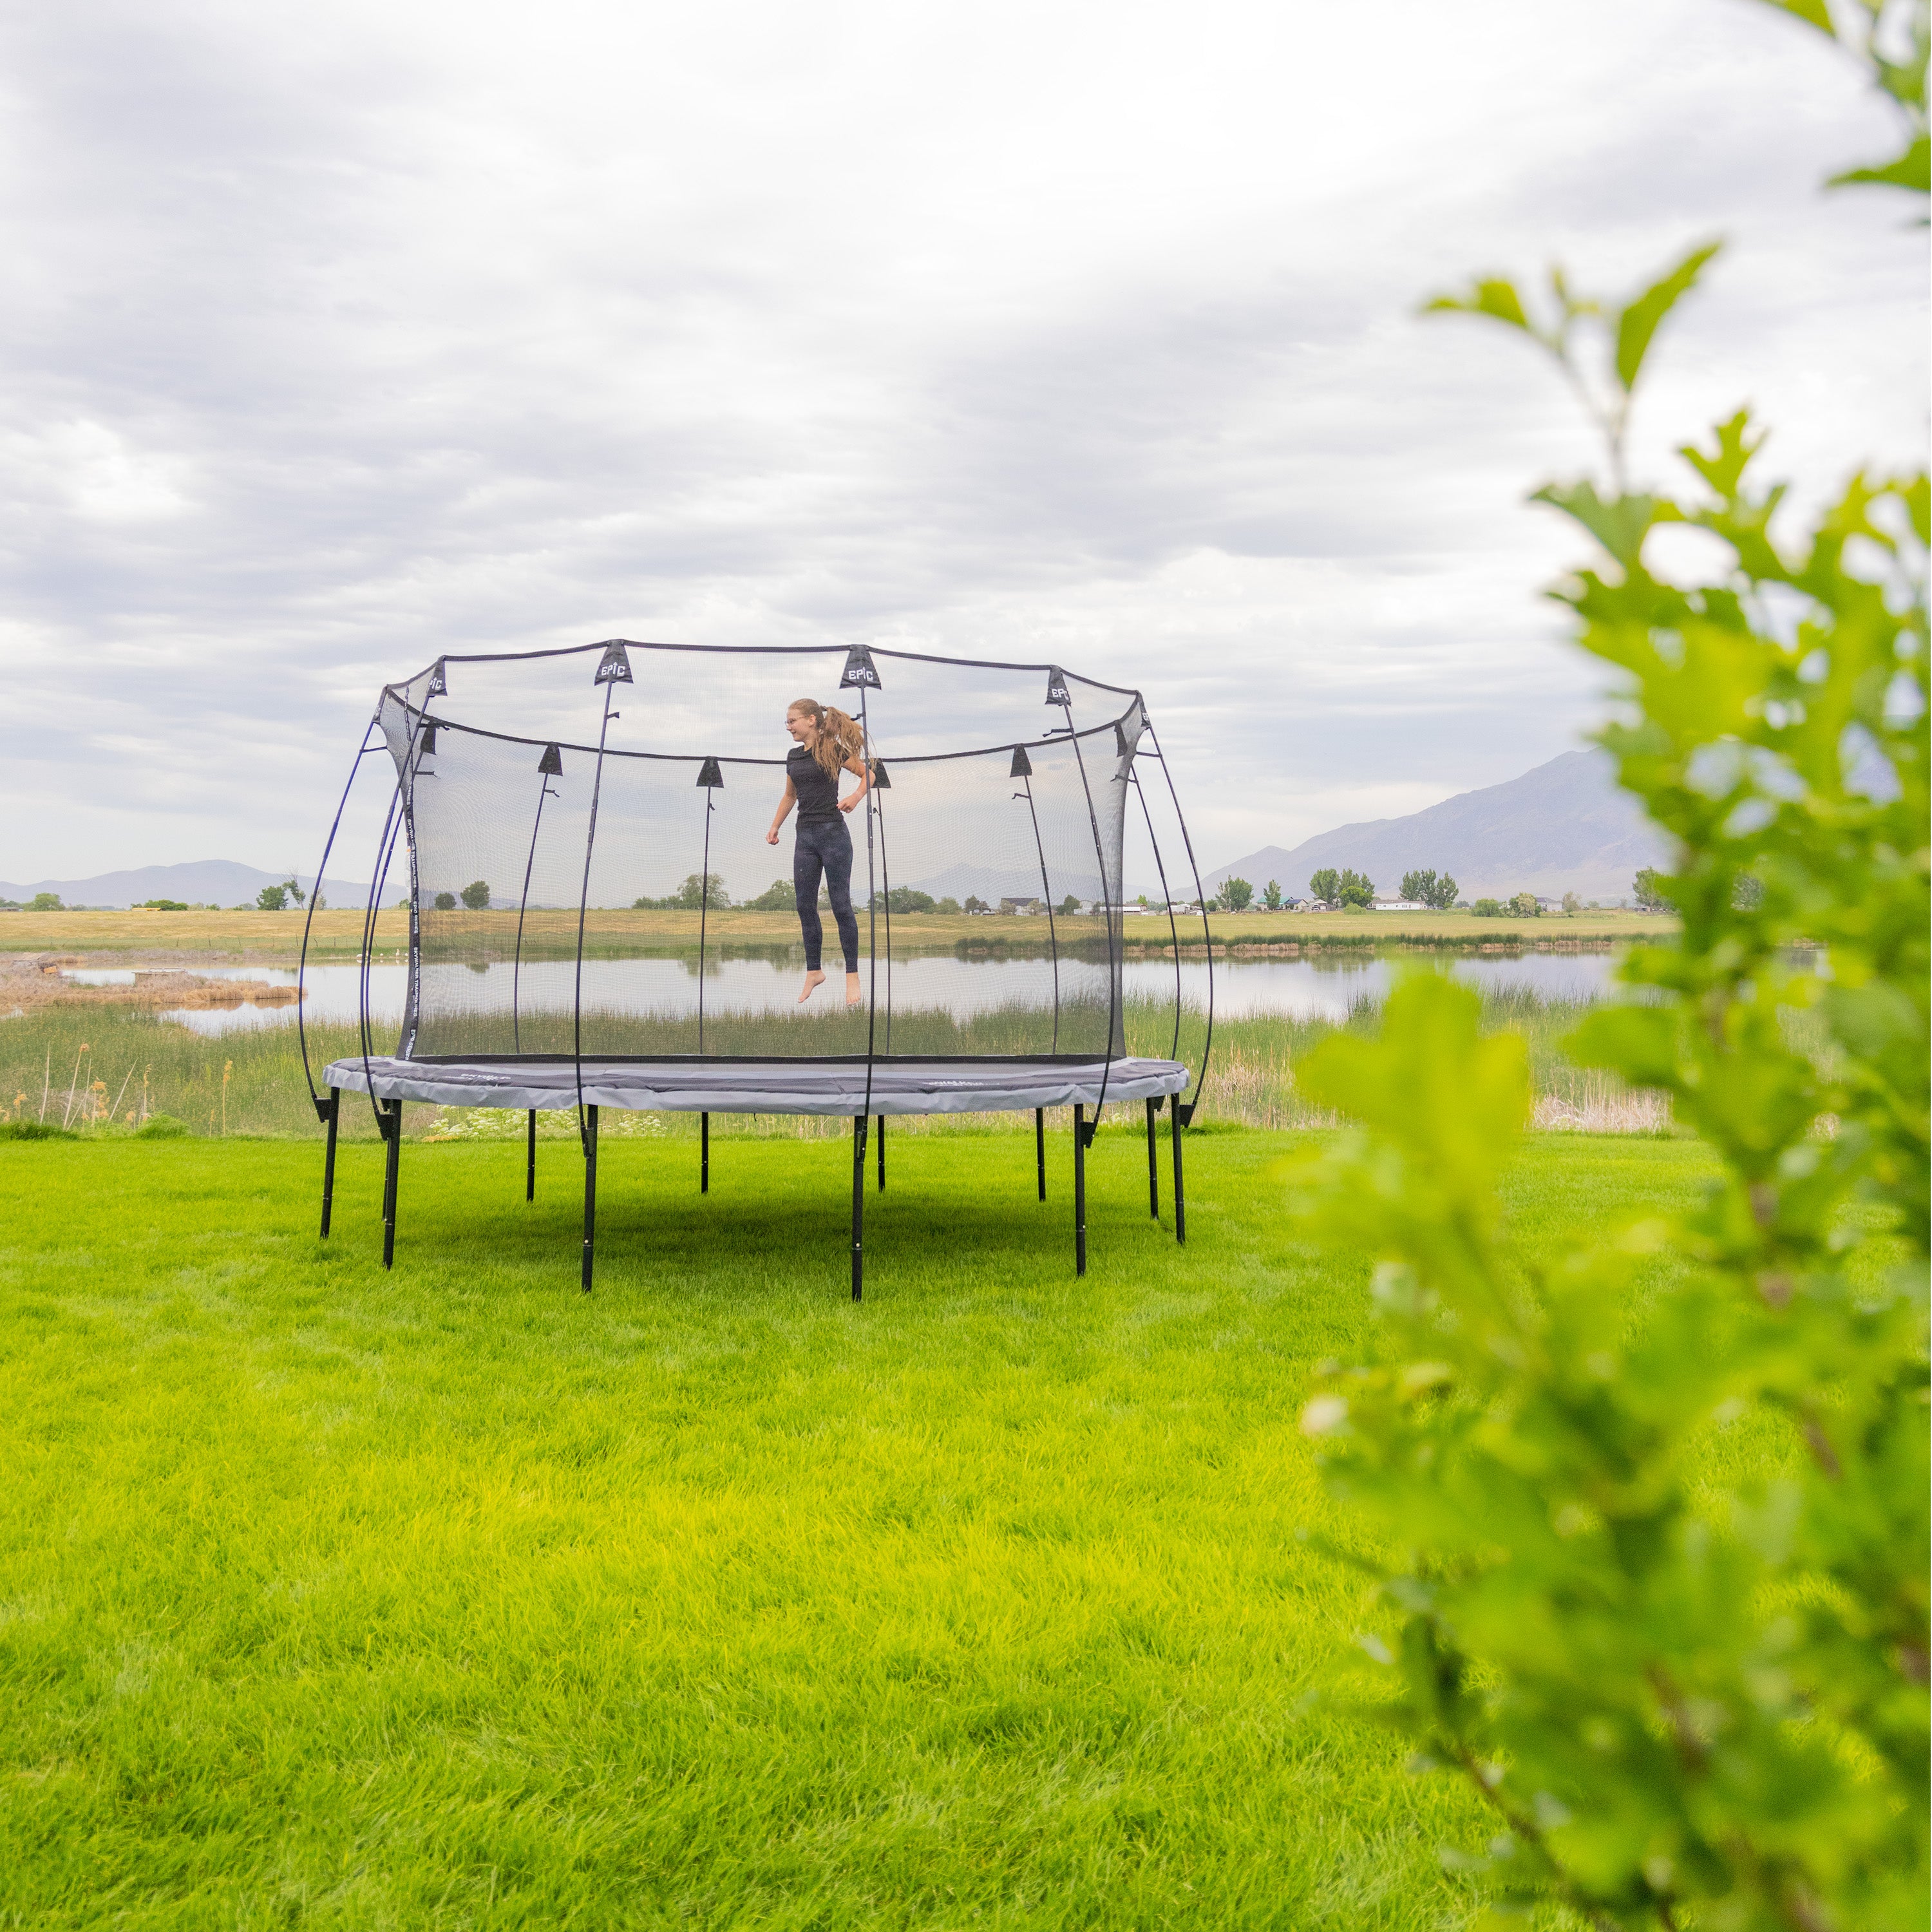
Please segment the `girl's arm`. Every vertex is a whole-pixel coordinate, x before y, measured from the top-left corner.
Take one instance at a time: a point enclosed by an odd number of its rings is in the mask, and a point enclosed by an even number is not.
[[[788,776],[777,812],[766,836],[768,844],[776,844],[778,842],[781,827],[794,807],[796,796],[795,786]]]
[[[838,802],[841,812],[849,813],[856,808],[866,796],[871,784],[868,769],[862,760],[856,755],[848,761],[844,770],[857,776],[860,781],[858,790]]]

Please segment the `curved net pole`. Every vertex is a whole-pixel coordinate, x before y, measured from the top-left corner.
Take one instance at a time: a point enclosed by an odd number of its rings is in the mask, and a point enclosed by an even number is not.
[[[881,890],[884,903],[886,954],[885,1054],[890,1058],[892,1052],[891,1036],[893,1014],[892,970],[890,928],[891,913],[889,854],[882,798],[876,804]],[[868,802],[873,800],[878,794],[877,773],[880,766],[869,755],[871,748],[868,740],[865,761],[868,776]],[[883,1161],[883,1140],[880,1157]]]
[[[1048,916],[1054,992],[1053,1025],[1050,1052],[1057,1054],[1060,1014],[1060,996],[1055,917],[1036,804],[1030,786],[1031,765],[1022,746],[1014,747],[1013,775],[1020,776],[1023,783],[1023,796],[1028,805],[1042,884],[1042,899]]]
[[[598,680],[604,684],[604,700],[588,821],[575,957],[575,972],[573,1004],[573,1054],[575,1092],[580,1143],[587,1162],[594,1159],[590,1127],[586,1115],[582,1078],[581,1025],[581,990],[583,956],[587,899],[608,725],[611,718],[610,700],[616,677],[604,676],[609,662],[608,652],[605,665],[599,667]],[[622,681],[630,681],[627,658],[622,664]]]
[[[306,960],[316,904],[326,875],[326,868],[355,780],[358,775],[362,761],[374,748],[368,741],[380,722],[380,713],[373,715],[362,744],[353,763],[328,835],[307,908],[298,962],[297,1011],[298,1040],[306,1082],[319,1118],[326,1121],[329,1103],[322,1100],[314,1085],[310,1063],[307,1052],[302,1004],[304,993]]]
[[[381,899],[400,826],[399,809],[404,788],[399,776],[379,838],[376,860],[365,914],[358,971],[358,1030],[368,1094],[379,1132],[386,1138],[387,1127],[374,1090],[372,1068],[372,1026],[370,1008],[370,976],[374,938]]]
[[[715,807],[710,788],[704,790],[704,818],[700,874],[700,939],[698,1002],[698,1051],[701,1056],[704,1052],[704,972],[710,891],[709,844],[712,817]],[[700,784],[704,782],[700,772]]]
[[[1174,1037],[1170,1057],[1178,1061],[1183,1010],[1183,986],[1177,921],[1165,873],[1164,862],[1151,820],[1150,812],[1136,771],[1131,774],[1131,781],[1142,806],[1161,886],[1164,905],[1170,920],[1171,938],[1174,949],[1176,983]]]
[[[562,796],[550,789],[549,776],[560,774],[560,754],[557,760],[557,773],[553,774],[550,769],[551,748],[547,748],[544,760],[540,767],[540,790],[534,820],[520,899],[513,963],[512,1012],[513,1023],[513,1051],[520,1053],[520,980],[521,944],[533,872],[534,855],[546,797]]]
[[[1090,1145],[1100,1124],[1110,1078],[1116,1028],[1119,1024],[1120,972],[1114,932],[1115,914],[1107,898],[1108,886],[1102,843],[1098,826],[1097,816],[1077,732],[1072,722],[1070,697],[1064,692],[1060,698],[1085,796],[1096,850],[1102,904],[1108,938],[1109,979],[1108,1025],[1102,1081],[1091,1122],[1077,1130],[1084,1144]]]
[[[868,962],[867,1068],[865,1113],[869,1117],[876,1048],[878,958],[877,956],[878,890],[874,863],[874,815],[877,808],[874,790],[869,782],[872,746],[869,728],[865,685],[859,685],[862,760],[868,769],[868,780],[865,802],[866,817],[868,916]]]
[[[1177,1124],[1184,1126],[1191,1124],[1192,1115],[1202,1093],[1211,1051],[1214,1009],[1214,981],[1210,928],[1208,919],[1207,901],[1192,842],[1186,828],[1172,774],[1154,727],[1143,712],[1144,726],[1154,742],[1155,756],[1160,764],[1176,814],[1202,910],[1207,960],[1208,993],[1206,1033],[1201,1067],[1195,1081],[1195,1100],[1184,1104],[1178,1095],[1174,1102]],[[1179,957],[1177,938],[1177,966]]]

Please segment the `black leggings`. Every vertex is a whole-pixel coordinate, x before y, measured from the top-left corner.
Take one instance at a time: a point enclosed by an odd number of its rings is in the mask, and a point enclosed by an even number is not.
[[[802,929],[808,970],[818,970],[821,966],[823,929],[817,905],[822,872],[839,936],[847,974],[858,970],[858,931],[849,890],[854,854],[849,830],[842,818],[831,821],[800,820],[796,828],[794,873],[795,899]]]

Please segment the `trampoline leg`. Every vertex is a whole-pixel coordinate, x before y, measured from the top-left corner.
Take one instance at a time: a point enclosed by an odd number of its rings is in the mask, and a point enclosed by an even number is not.
[[[383,1210],[384,1225],[383,1266],[387,1270],[393,1266],[399,1168],[399,1160],[403,1102],[398,1100],[386,1103],[386,1168]]]
[[[1160,1102],[1157,1098],[1149,1097],[1146,1102],[1147,1138],[1150,1217],[1159,1219],[1158,1173],[1156,1135],[1156,1117]]]
[[[1084,1276],[1087,1268],[1085,1163],[1086,1142],[1084,1130],[1084,1106],[1076,1103],[1074,1108],[1075,1200],[1076,1275]]]
[[[862,1114],[854,1117],[854,1154],[851,1254],[851,1294],[855,1303],[862,1298],[862,1230],[865,1174],[864,1172],[867,1117]]]
[[[320,1234],[324,1239],[329,1234],[332,1220],[333,1186],[336,1162],[340,1101],[340,1090],[332,1088],[329,1093],[326,1122],[326,1139]]]
[[[1185,1244],[1185,1214],[1183,1180],[1182,1124],[1178,1102],[1174,1103],[1172,1126],[1172,1158],[1176,1240],[1178,1244]]]
[[[526,1202],[533,1202],[536,1169],[536,1111],[530,1108],[527,1114],[526,1142]]]
[[[591,1105],[586,1108],[584,1223],[581,1266],[581,1289],[586,1294],[592,1292],[593,1264],[598,1108]]]
[[[709,1112],[701,1112],[700,1116],[700,1193],[708,1193],[709,1181]]]
[[[1043,1108],[1036,1108],[1036,1142],[1038,1199],[1043,1203],[1046,1198],[1046,1170]]]
[[[886,1155],[885,1138],[886,1117],[880,1115],[876,1119],[877,1147],[877,1182],[878,1191],[884,1192],[886,1184]]]

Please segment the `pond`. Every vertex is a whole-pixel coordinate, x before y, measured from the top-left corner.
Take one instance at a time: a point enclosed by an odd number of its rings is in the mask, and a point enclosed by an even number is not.
[[[1352,953],[1333,958],[1216,960],[1213,970],[1216,1016],[1341,1019],[1356,1000],[1384,997],[1399,958]],[[962,958],[950,953],[896,958],[892,964],[894,1009],[941,1006],[960,1019],[1000,1007],[1022,990],[1034,998],[1039,963],[1031,959]],[[1546,1000],[1591,1001],[1609,989],[1616,960],[1610,953],[1456,957],[1448,965],[1453,976],[1483,989],[1524,988]],[[584,962],[584,1004],[676,1014],[695,1011],[700,977],[695,956]],[[704,976],[705,1008],[709,1013],[783,1012],[794,1006],[802,969],[802,954],[776,950],[758,958],[706,958]],[[308,969],[304,1012],[312,1021],[352,1021],[359,1010],[358,968],[327,964]],[[293,1024],[293,1006],[164,1012],[164,1015],[208,1036]],[[548,961],[523,964],[520,997],[524,1012],[571,1010],[574,962]],[[509,1012],[513,968],[506,962],[482,966],[442,966],[427,971],[464,976],[464,1005]],[[404,965],[376,963],[368,972],[370,1011],[387,1027],[399,1024],[406,988]],[[1174,996],[1176,971],[1172,961],[1130,961],[1123,972],[1128,997],[1168,1003]],[[1207,962],[1184,960],[1179,972],[1183,998],[1204,1008],[1209,989]],[[293,968],[196,968],[203,976],[294,985]],[[68,976],[90,983],[131,982],[132,971],[74,970]],[[836,976],[814,1004],[836,1001]]]

